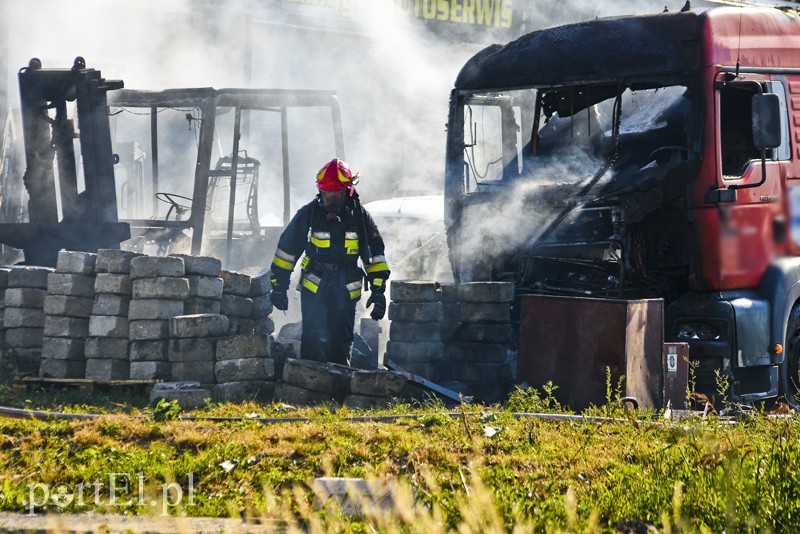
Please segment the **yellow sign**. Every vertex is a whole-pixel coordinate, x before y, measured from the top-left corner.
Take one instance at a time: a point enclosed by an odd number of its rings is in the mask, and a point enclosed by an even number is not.
[[[513,0],[395,0],[397,6],[400,10],[413,17],[426,20],[447,21],[474,25],[491,26],[506,28],[511,27],[513,22]]]
[[[512,27],[514,20],[513,0],[392,0],[386,4],[393,4],[400,13],[408,16],[427,21],[452,22],[478,26],[508,28]],[[315,6],[332,10],[334,16],[353,18],[357,13],[359,0],[282,0],[288,3]]]

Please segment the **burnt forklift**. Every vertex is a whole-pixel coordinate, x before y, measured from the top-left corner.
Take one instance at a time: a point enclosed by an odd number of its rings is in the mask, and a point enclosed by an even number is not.
[[[44,69],[37,58],[19,72],[26,165],[23,181],[28,194],[28,221],[0,223],[0,243],[23,250],[26,264],[54,265],[59,249],[95,251],[99,248],[123,248],[151,254],[187,253],[220,257],[226,269],[265,266],[280,234],[298,203],[316,193],[313,181],[319,157],[345,156],[340,108],[334,91],[298,90],[187,88],[150,91],[122,89],[123,81],[108,81],[78,57],[71,69]]]

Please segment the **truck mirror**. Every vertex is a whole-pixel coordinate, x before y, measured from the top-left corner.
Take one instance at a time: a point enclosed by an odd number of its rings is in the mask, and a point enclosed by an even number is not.
[[[752,98],[752,121],[753,143],[756,149],[770,149],[780,147],[781,141],[780,102],[777,94],[754,94]]]

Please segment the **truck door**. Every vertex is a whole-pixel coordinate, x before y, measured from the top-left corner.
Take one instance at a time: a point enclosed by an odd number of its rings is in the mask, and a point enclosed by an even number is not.
[[[785,90],[782,82],[765,80],[745,80],[718,84],[717,103],[718,108],[717,135],[718,142],[717,179],[720,188],[738,188],[735,202],[720,203],[720,271],[722,286],[729,289],[755,287],[772,259],[786,250],[786,224],[783,205],[786,163],[790,156]],[[752,96],[760,92],[777,94],[782,104],[782,146],[766,150],[766,181],[759,186],[746,188],[742,186],[760,183],[762,176],[761,153],[753,144],[752,127]]]

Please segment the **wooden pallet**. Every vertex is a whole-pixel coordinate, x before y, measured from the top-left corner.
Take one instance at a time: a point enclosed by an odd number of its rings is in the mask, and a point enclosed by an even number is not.
[[[75,388],[85,392],[106,392],[113,388],[119,388],[126,387],[135,388],[142,393],[146,393],[150,391],[154,385],[164,381],[159,379],[151,380],[106,380],[84,379],[55,378],[23,377],[14,379],[12,383],[12,389],[17,392],[26,393],[37,388]]]

